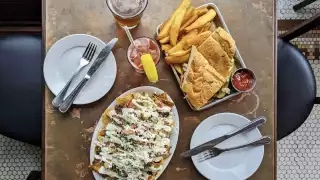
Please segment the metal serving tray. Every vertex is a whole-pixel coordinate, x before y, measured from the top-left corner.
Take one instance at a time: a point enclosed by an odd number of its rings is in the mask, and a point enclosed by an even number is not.
[[[198,109],[197,109],[191,104],[187,98],[186,99],[188,103],[192,110],[199,111],[207,109],[217,104],[227,100],[241,93],[239,92],[238,92],[234,89],[232,87],[230,83],[229,87],[231,91],[231,93],[223,98],[219,99],[212,98],[207,104],[202,107]],[[230,35],[230,33],[221,13],[217,6],[213,3],[209,3],[199,6],[198,8],[205,6],[209,7],[207,8],[212,8],[216,11],[217,15],[213,20],[217,27],[223,27]],[[246,67],[244,62],[238,50],[237,45],[235,48],[235,58],[234,56],[235,61],[235,65],[237,69],[240,68],[244,68]],[[173,65],[170,65],[173,72],[179,85],[180,86],[181,86],[181,82],[179,74],[176,70]],[[157,27],[157,34],[158,36],[159,32],[161,24]],[[184,93],[183,91],[184,95],[187,95]]]

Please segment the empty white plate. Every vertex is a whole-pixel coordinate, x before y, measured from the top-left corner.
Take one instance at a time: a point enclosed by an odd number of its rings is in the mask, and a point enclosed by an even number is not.
[[[250,147],[227,152],[223,153],[218,156],[205,161],[199,162],[199,158],[203,155],[199,154],[192,157],[192,161],[199,172],[208,179],[221,180],[244,180],[251,176],[259,167],[262,161],[264,154],[264,146],[258,146],[256,147]],[[236,129],[245,125],[251,121],[240,115],[232,113],[221,113],[212,116],[202,121],[200,125],[196,129],[191,139],[190,148],[193,148],[199,145],[226,134]],[[236,146],[256,140],[260,139],[262,136],[257,128],[245,133],[239,134],[231,138],[224,141],[215,147],[224,148]]]
[[[99,53],[106,45],[104,42],[97,38],[89,35],[83,34],[73,34],[75,35],[70,35],[63,38],[58,41],[51,47],[46,56],[43,69],[44,73],[44,77],[48,87],[52,92],[53,94],[57,95],[64,86],[75,71],[79,64],[83,53],[85,49],[89,42],[91,42],[97,45],[97,50],[94,57],[91,61],[90,64],[85,67],[72,82],[65,97],[67,97],[76,86],[82,79]],[[75,100],[73,104],[87,104],[98,100],[104,96],[111,88],[114,83],[116,76],[117,70],[116,63],[114,55],[111,53],[105,61],[96,72],[81,91]]]

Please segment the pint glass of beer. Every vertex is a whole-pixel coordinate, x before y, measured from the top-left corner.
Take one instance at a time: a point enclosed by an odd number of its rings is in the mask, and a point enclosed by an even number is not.
[[[117,22],[121,27],[126,26],[130,29],[131,29],[135,27],[139,24],[144,11],[146,9],[148,2],[148,0],[106,0],[107,5]]]

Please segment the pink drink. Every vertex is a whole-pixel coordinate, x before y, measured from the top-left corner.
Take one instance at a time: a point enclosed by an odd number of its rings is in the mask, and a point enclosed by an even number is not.
[[[130,63],[135,69],[137,71],[142,73],[143,72],[144,72],[141,62],[141,56],[144,54],[151,54],[152,57],[156,65],[159,61],[160,57],[160,51],[159,47],[156,42],[149,38],[144,37],[133,40],[136,47],[134,47],[131,43],[130,45],[127,52],[127,56]]]

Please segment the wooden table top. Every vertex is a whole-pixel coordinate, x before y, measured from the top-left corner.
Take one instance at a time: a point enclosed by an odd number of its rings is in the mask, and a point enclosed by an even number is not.
[[[44,43],[46,51],[58,40],[68,35],[80,33],[93,35],[106,42],[114,37],[119,37],[119,45],[113,50],[117,63],[117,75],[115,83],[109,93],[95,103],[71,108],[70,112],[63,114],[54,109],[51,104],[53,95],[46,87],[45,94],[45,113],[43,137],[43,179],[50,180],[57,180],[64,179],[71,180],[75,179],[88,180],[93,179],[92,173],[88,169],[91,137],[96,124],[106,107],[119,95],[132,88],[144,85],[150,85],[158,87],[167,92],[173,99],[178,109],[180,120],[180,130],[179,141],[174,155],[169,165],[159,179],[181,179],[185,180],[206,179],[197,172],[190,159],[180,159],[179,154],[189,148],[190,139],[194,130],[201,121],[212,115],[222,112],[234,112],[252,118],[259,116],[265,116],[269,119],[260,129],[263,135],[269,135],[273,137],[273,143],[266,146],[263,162],[257,172],[249,179],[264,180],[275,179],[275,143],[275,125],[274,60],[274,31],[273,0],[243,0],[239,1],[227,0],[217,0],[213,1],[218,7],[223,15],[228,27],[247,66],[255,72],[257,77],[257,85],[254,91],[240,95],[232,99],[217,105],[203,112],[192,111],[183,98],[182,94],[168,65],[164,62],[163,57],[157,66],[160,81],[155,84],[150,84],[144,75],[136,73],[127,60],[125,54],[130,42],[124,32],[116,23],[104,0],[46,0],[43,7],[44,19]],[[131,31],[134,37],[146,36],[154,38],[157,25],[164,21],[174,10],[181,0],[149,0],[149,3],[139,26]],[[193,4],[197,6],[209,2],[205,0],[193,0]]]

